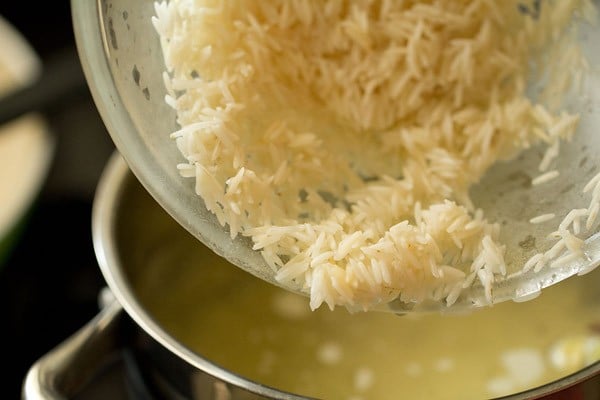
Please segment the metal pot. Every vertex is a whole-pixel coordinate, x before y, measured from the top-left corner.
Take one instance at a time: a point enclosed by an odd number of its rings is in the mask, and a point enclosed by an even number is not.
[[[99,184],[93,208],[93,241],[99,264],[113,297],[105,305],[98,315],[79,331],[33,365],[26,377],[23,389],[23,399],[71,399],[88,381],[110,355],[125,349],[140,369],[153,397],[172,399],[307,399],[302,396],[288,393],[251,381],[220,367],[192,351],[166,331],[143,305],[135,291],[136,280],[143,277],[144,265],[140,265],[140,255],[146,253],[167,236],[178,234],[189,235],[157,205],[142,187],[119,155],[115,154],[109,163]],[[553,395],[564,396],[567,390],[576,389],[580,394],[586,385],[597,397],[599,384],[592,378],[600,372],[600,361],[552,383],[503,398],[510,399],[532,399]],[[149,394],[137,393],[135,398],[147,398]],[[132,230],[131,223],[138,225]]]

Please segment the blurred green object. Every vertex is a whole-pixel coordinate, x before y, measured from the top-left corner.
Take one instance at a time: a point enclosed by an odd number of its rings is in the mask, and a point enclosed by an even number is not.
[[[25,217],[6,234],[0,241],[0,267],[3,266],[10,255],[12,250],[15,246],[20,238],[22,233],[25,229],[27,218]]]

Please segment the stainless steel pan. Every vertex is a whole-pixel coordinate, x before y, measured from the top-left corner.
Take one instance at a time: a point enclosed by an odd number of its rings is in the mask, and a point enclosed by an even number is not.
[[[93,209],[93,241],[99,264],[111,294],[98,315],[84,327],[34,364],[27,375],[23,388],[23,399],[68,399],[77,394],[115,353],[124,352],[137,364],[154,397],[169,399],[306,399],[301,396],[280,391],[248,380],[218,366],[192,351],[169,334],[143,305],[135,291],[136,280],[142,278],[145,270],[142,256],[150,251],[166,237],[194,238],[167,215],[165,211],[147,194],[119,155],[115,154],[107,166],[98,188]],[[571,375],[546,385],[506,397],[506,399],[527,399],[540,398],[576,385],[593,385],[598,395],[598,382],[591,379],[600,372],[600,361]],[[138,394],[133,398],[145,398],[146,394]],[[199,246],[200,251],[208,251],[205,247]]]

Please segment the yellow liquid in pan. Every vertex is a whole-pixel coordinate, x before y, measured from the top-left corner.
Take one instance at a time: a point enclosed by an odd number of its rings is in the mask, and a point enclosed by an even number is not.
[[[375,313],[350,314],[342,308],[333,312],[324,308],[311,313],[305,298],[290,294],[263,282],[236,268],[204,249],[198,252],[198,244],[194,239],[184,240],[177,236],[146,255],[146,265],[135,287],[143,304],[165,329],[195,352],[223,367],[252,380],[290,392],[327,399],[481,399],[514,393],[558,379],[600,358],[600,338],[597,324],[600,319],[600,293],[595,293],[600,271],[578,278],[574,278],[547,290],[538,298],[525,303],[504,303],[468,315],[456,316],[429,315],[409,316]]]

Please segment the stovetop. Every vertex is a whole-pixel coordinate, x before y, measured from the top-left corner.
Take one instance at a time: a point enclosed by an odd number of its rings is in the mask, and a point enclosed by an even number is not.
[[[44,115],[57,138],[54,160],[46,182],[26,223],[19,241],[0,270],[0,303],[2,319],[3,364],[8,367],[3,374],[3,398],[15,399],[20,397],[21,387],[26,372],[35,361],[81,327],[98,312],[97,296],[104,283],[93,251],[91,233],[91,209],[96,185],[105,164],[114,150],[113,144],[97,112],[92,100],[90,96]],[[69,4],[67,0],[45,2],[0,2],[0,15],[22,33],[44,62],[62,50],[75,48]],[[114,391],[111,398],[118,399]]]

